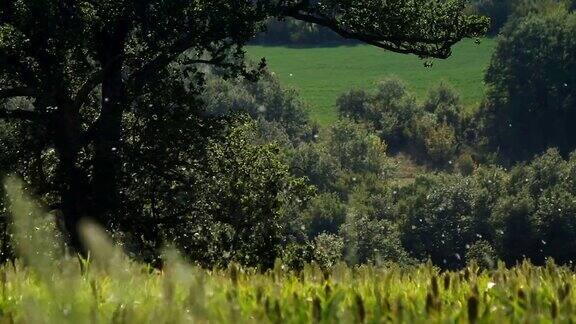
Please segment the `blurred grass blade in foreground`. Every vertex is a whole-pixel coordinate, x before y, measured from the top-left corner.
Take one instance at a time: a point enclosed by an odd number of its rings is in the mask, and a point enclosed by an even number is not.
[[[49,275],[52,270],[54,270],[55,262],[63,257],[64,248],[60,235],[56,227],[56,219],[44,211],[40,205],[36,203],[26,192],[26,188],[24,182],[13,176],[9,176],[5,181],[5,187],[9,204],[9,208],[13,219],[12,230],[13,234],[12,238],[14,246],[18,255],[25,263],[33,268],[41,274]]]

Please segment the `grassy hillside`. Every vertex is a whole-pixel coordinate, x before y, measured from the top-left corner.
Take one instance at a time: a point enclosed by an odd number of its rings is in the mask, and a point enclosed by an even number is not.
[[[324,125],[331,123],[338,117],[334,105],[340,93],[352,88],[371,88],[377,81],[389,76],[396,76],[404,80],[420,99],[424,96],[428,88],[443,80],[449,82],[461,93],[463,101],[467,106],[474,107],[480,102],[484,91],[483,76],[496,43],[494,39],[486,39],[479,46],[471,40],[464,41],[455,47],[453,56],[445,61],[435,59],[433,67],[424,67],[424,62],[417,57],[391,53],[369,46],[352,46],[305,48],[295,48],[252,46],[247,49],[252,58],[266,57],[271,71],[275,72],[285,85],[296,88],[310,107],[310,116]]]

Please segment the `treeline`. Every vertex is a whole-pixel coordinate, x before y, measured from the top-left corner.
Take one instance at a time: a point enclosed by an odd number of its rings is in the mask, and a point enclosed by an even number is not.
[[[470,8],[473,12],[487,16],[491,18],[492,24],[490,34],[497,35],[506,24],[508,22],[532,13],[557,7],[559,5],[568,7],[572,9],[576,8],[576,2],[573,0],[476,0],[471,1]]]

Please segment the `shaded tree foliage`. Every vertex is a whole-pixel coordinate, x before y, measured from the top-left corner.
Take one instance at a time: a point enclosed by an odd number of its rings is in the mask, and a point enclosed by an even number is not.
[[[303,211],[302,216],[304,222],[308,233],[310,237],[315,237],[323,233],[332,234],[337,234],[341,225],[343,224],[346,218],[346,207],[336,194],[332,193],[325,193],[318,195],[311,200],[309,205],[306,210]]]
[[[491,27],[489,32],[492,36],[498,34],[501,29],[508,21],[514,10],[514,7],[518,0],[478,0],[473,2],[473,6],[474,10],[480,14],[485,15],[491,18]]]
[[[258,35],[252,42],[252,44],[265,45],[282,45],[305,46],[321,46],[332,45],[353,44],[358,43],[351,40],[347,40],[328,28],[313,24],[289,18],[280,20],[272,19],[267,23],[265,32]]]
[[[295,90],[282,88],[277,77],[269,73],[264,73],[255,83],[241,78],[227,80],[217,76],[208,75],[205,90],[200,97],[206,106],[205,114],[209,116],[217,116],[224,117],[232,114],[245,113],[256,120],[260,120],[263,132],[271,131],[271,127],[279,127],[285,133],[288,141],[294,143],[311,140],[316,132],[318,127],[309,120],[305,105],[299,97]],[[270,139],[283,140],[272,134],[262,134]],[[267,125],[271,122],[275,125]]]
[[[377,136],[372,133],[363,125],[344,119],[329,128],[326,133],[319,136],[316,142],[310,143],[303,143],[290,152],[290,162],[291,172],[296,176],[308,178],[310,182],[322,191],[338,193],[341,197],[345,197],[363,175],[369,174],[381,180],[385,179],[390,175],[392,167],[389,159],[386,154],[386,144]]]
[[[547,13],[535,13],[513,22],[505,29],[486,75],[489,91],[485,102],[478,116],[482,121],[490,149],[498,151],[508,162],[529,159],[551,147],[557,147],[564,156],[576,148],[576,134],[572,125],[576,122],[576,86],[576,60],[573,54],[576,50],[576,43],[573,36],[576,31],[576,15],[563,9],[557,9]]]

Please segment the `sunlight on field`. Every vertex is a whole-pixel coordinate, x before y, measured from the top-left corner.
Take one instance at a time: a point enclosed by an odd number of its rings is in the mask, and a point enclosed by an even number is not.
[[[367,45],[311,48],[296,48],[252,46],[247,49],[252,58],[266,57],[271,71],[277,74],[283,84],[297,89],[303,98],[310,106],[310,114],[313,119],[324,125],[331,123],[338,117],[334,104],[341,93],[352,88],[371,89],[377,81],[390,76],[396,76],[404,80],[410,88],[420,99],[424,97],[428,89],[442,80],[451,83],[460,93],[464,104],[473,110],[482,99],[484,91],[483,77],[496,44],[494,39],[486,39],[478,46],[473,40],[466,40],[456,46],[452,57],[446,60],[434,60],[433,67],[425,67],[424,62],[415,56],[408,56],[387,52]]]

